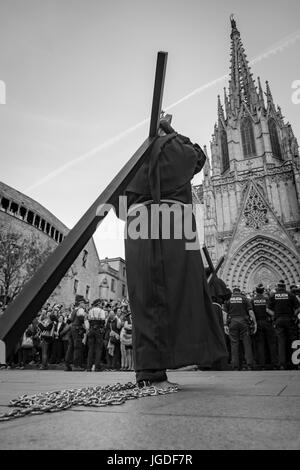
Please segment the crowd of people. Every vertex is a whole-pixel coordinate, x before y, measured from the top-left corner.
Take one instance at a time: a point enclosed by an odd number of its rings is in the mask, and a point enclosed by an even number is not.
[[[128,301],[124,299],[107,301],[102,299],[96,299],[91,305],[79,294],[75,299],[75,304],[68,307],[58,304],[47,303],[28,327],[17,345],[14,352],[7,360],[7,367],[12,368],[24,369],[27,365],[39,367],[41,369],[48,369],[49,365],[64,365],[66,370],[133,370],[132,349],[132,325],[131,314]]]
[[[83,296],[77,295],[74,304],[67,307],[61,304],[46,304],[26,330],[16,347],[14,353],[8,359],[6,367],[23,369],[28,365],[46,369],[51,365],[60,365],[67,371],[134,370],[132,350],[132,319],[128,299],[111,300],[97,299],[90,305]],[[298,315],[300,311],[300,288],[292,285],[288,290],[282,280],[274,290],[266,289],[261,283],[252,293],[243,293],[236,285],[231,292],[228,288],[225,296],[212,295],[216,311],[219,307],[228,351],[228,360],[221,368],[238,370],[261,369],[280,369],[295,368],[291,361],[292,351],[291,347],[294,340],[300,339],[300,323]],[[5,308],[0,305],[1,314]],[[207,367],[199,365],[202,370]]]

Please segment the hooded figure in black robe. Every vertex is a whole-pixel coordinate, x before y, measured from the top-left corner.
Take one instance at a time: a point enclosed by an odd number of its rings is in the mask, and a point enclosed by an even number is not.
[[[133,322],[133,355],[137,381],[139,385],[167,381],[166,369],[174,369],[189,365],[205,363],[211,364],[227,355],[223,332],[214,312],[197,239],[196,224],[192,209],[191,179],[204,167],[206,156],[197,144],[192,144],[188,137],[172,132],[170,134],[158,136],[151,148],[149,156],[126,189],[128,213],[125,234],[125,250],[128,290]],[[176,209],[170,218],[162,216],[159,223],[151,222],[151,210],[155,207],[162,207],[162,203],[170,207],[175,204]],[[193,239],[183,231],[180,239],[175,233],[179,225],[183,223],[189,218]],[[165,239],[162,233],[162,226],[167,224],[170,231],[170,237]],[[140,237],[132,236],[132,226],[139,228],[144,234]],[[141,220],[139,209],[149,214]],[[192,249],[187,249],[187,243],[194,242]]]

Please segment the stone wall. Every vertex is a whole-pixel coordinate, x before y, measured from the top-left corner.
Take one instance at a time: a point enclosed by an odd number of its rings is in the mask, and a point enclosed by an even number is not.
[[[43,247],[50,246],[53,251],[68,233],[69,229],[58,219],[46,209],[38,203],[27,196],[0,182],[0,224],[1,230],[17,232],[22,234],[26,238],[34,236]],[[76,294],[84,295],[90,302],[99,296],[99,257],[93,239],[91,239],[75,261],[64,278],[51,296],[50,300],[56,303],[61,303],[68,305],[74,302]],[[33,216],[28,217],[32,212]]]

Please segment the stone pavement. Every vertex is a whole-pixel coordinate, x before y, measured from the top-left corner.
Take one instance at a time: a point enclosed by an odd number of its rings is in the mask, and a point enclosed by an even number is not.
[[[238,372],[226,371],[210,372],[181,370],[169,372],[169,380],[178,382],[183,388],[177,393],[131,400],[122,405],[100,408],[77,407],[57,413],[31,416],[0,423],[0,449],[81,449],[146,450],[243,449],[300,449],[300,371],[264,371]],[[130,372],[105,372],[95,373],[79,372],[18,370],[1,370],[0,375],[0,415],[11,408],[7,407],[9,400],[25,393],[29,395],[43,391],[101,385],[134,381],[134,374]]]

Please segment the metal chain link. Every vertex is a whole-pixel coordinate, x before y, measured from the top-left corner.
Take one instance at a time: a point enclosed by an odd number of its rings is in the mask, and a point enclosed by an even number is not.
[[[147,386],[140,388],[132,382],[124,384],[117,383],[112,385],[89,387],[40,393],[31,396],[23,395],[10,401],[8,407],[14,407],[15,409],[0,416],[0,422],[7,421],[29,415],[35,415],[66,410],[75,406],[104,407],[104,406],[121,405],[129,400],[152,396],[176,393],[179,389],[176,384],[171,385],[167,388],[160,388],[153,386]]]

